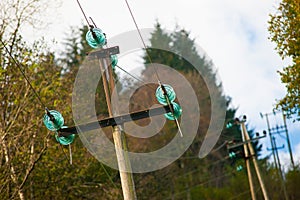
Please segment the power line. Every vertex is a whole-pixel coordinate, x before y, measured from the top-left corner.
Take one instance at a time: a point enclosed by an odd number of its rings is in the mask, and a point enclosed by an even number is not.
[[[91,27],[91,26],[85,13],[79,1],[80,0],[77,0],[78,6],[79,6],[82,13],[89,27]]]
[[[113,182],[112,178],[108,172],[105,168],[103,164],[102,163],[101,161],[100,164],[105,173],[114,187],[117,189],[118,189],[118,188],[114,182]]]
[[[223,141],[225,142],[218,147],[212,150],[211,153],[215,152],[219,150],[223,147],[228,144],[228,143],[227,139],[226,141]]]
[[[199,184],[192,186],[194,187],[189,187],[189,189],[192,189],[202,185],[204,185],[208,183],[212,182],[221,178],[223,178],[231,175],[235,173],[234,172],[233,170],[232,172],[230,172],[221,176],[215,177],[211,179],[208,179],[207,181],[199,183]],[[177,196],[181,194],[186,192],[187,191],[183,191],[176,193],[165,199],[171,199],[175,196]]]
[[[5,50],[9,56],[15,64],[28,84],[31,90],[32,90],[42,107],[44,107],[47,115],[49,116],[51,121],[54,122],[55,118],[54,117],[50,112],[47,107],[41,99],[40,95],[37,92],[31,83],[29,79],[26,75],[24,70],[22,69],[21,65],[14,57],[8,49],[7,47],[1,38],[0,37],[0,42],[1,42]],[[69,162],[72,166],[72,156],[71,147],[69,144],[69,148],[70,158],[68,158],[68,157],[63,149],[62,145],[60,144],[61,149],[65,157]],[[42,72],[45,79],[46,79],[47,83],[49,83],[49,81],[46,77],[44,73],[45,72]],[[62,99],[60,95],[57,95],[61,101],[62,101]],[[54,87],[54,90],[58,89],[56,88],[58,87]],[[56,91],[55,94],[58,94]]]
[[[9,56],[13,61],[16,65],[19,70],[26,81],[29,85],[31,89],[34,93],[39,102],[46,110],[47,107],[46,106],[41,99],[39,95],[32,85],[25,73],[21,67],[21,65],[14,57],[8,49],[4,42],[3,42],[2,38],[0,38],[0,42],[1,42],[5,50]]]
[[[232,200],[244,195],[249,193],[249,191],[247,190],[235,196],[230,198],[230,200]],[[261,188],[259,188],[254,192],[257,194]]]
[[[149,53],[147,49],[147,47],[141,33],[135,18],[133,14],[132,10],[127,0],[125,0],[126,4],[131,16],[137,30],[143,45],[145,49],[147,55],[149,59],[150,63],[152,63],[152,61]],[[169,99],[167,94],[168,94],[163,84],[162,85],[157,71],[156,66],[154,66],[154,69],[158,83],[162,90],[166,99],[167,103],[171,110],[171,113],[175,116],[174,113],[175,113],[172,105]],[[177,126],[181,137],[183,137],[183,135],[181,130],[180,125],[177,118],[175,117],[175,122]]]
[[[126,4],[131,16],[137,30],[140,38],[144,47],[148,58],[151,64],[152,62],[152,60],[150,55],[147,49],[147,47],[144,40],[139,28],[134,16],[131,8],[130,7],[130,6],[127,0],[125,0]],[[155,66],[154,67],[155,71],[158,81],[159,83],[160,81],[159,76]]]
[[[118,65],[116,65],[116,67],[123,71],[125,73],[141,83],[145,84],[146,86],[154,90],[156,90],[156,88],[150,86],[144,81],[130,73],[120,66]]]
[[[260,112],[261,118],[265,117],[267,122],[268,130],[270,138],[272,149],[274,149],[274,145],[272,139],[272,135],[278,134],[280,137],[284,137],[280,134],[282,133],[285,133],[286,135],[285,139],[287,143],[290,156],[290,160],[293,168],[295,168],[291,145],[289,137],[287,125],[286,120],[286,114],[282,111],[274,112],[275,112],[263,114],[261,113]],[[277,121],[276,114],[280,112],[282,112],[283,124],[279,125]],[[276,125],[272,127],[271,127],[269,119],[270,114],[275,116]],[[276,157],[274,150],[272,151],[276,168],[278,168],[277,165],[276,160],[275,156]]]

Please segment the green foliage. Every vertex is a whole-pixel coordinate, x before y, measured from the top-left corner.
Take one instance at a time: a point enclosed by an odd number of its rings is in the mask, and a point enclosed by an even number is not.
[[[0,119],[1,153],[3,161],[0,167],[4,178],[0,180],[3,191],[0,196],[3,199],[13,198],[18,195],[22,199],[26,195],[25,191],[29,188],[29,183],[37,162],[42,158],[48,146],[49,134],[46,130],[42,128],[42,117],[44,113],[44,107],[41,105],[33,91],[21,73],[19,67],[22,69],[37,92],[45,104],[52,107],[51,99],[58,98],[57,88],[60,84],[59,73],[59,69],[53,65],[53,57],[50,53],[44,54],[42,43],[36,42],[33,46],[29,47],[23,42],[19,36],[15,36],[18,38],[13,45],[10,41],[6,41],[6,45],[10,48],[15,60],[19,63],[18,67],[6,52],[2,52],[4,56],[1,60],[2,78],[0,85],[2,91],[0,94],[2,104],[0,109],[2,114]],[[62,91],[61,96],[65,95]]]
[[[291,170],[287,172],[286,177],[286,184],[287,192],[289,195],[289,199],[294,200],[298,199],[300,198],[300,194],[299,187],[298,187],[300,183],[300,167],[298,164],[295,169],[291,169]]]
[[[122,199],[122,193],[119,175],[117,171],[104,166],[89,153],[77,137],[72,145],[73,159],[73,165],[69,164],[68,146],[60,146],[56,141],[53,133],[48,131],[42,124],[44,109],[39,103],[29,86],[22,76],[14,63],[0,47],[0,97],[1,101],[0,116],[0,199],[15,199],[23,195],[24,199]],[[200,160],[197,155],[209,124],[210,116],[210,97],[204,81],[184,58],[195,60],[202,73],[214,86],[214,94],[227,102],[226,122],[235,118],[236,109],[230,108],[230,99],[222,93],[220,84],[217,80],[211,64],[204,56],[199,56],[194,44],[194,40],[189,38],[189,34],[184,30],[176,30],[171,35],[166,33],[157,23],[156,30],[152,35],[151,44],[157,43],[173,50],[176,54],[162,50],[150,49],[150,54],[153,61],[171,66],[184,75],[196,92],[201,112],[198,134],[191,146],[183,156],[171,165],[154,172],[134,175],[135,184],[139,199],[246,199],[250,198],[247,174],[245,170],[237,172],[235,166],[244,165],[242,158],[233,164],[227,159],[228,153],[224,145],[224,141],[233,140],[241,141],[240,127],[236,125],[226,128],[226,124],[214,151],[205,158]],[[60,58],[55,58],[54,54],[45,49],[42,42],[38,42],[29,48],[20,36],[16,36],[13,45],[11,39],[6,42],[14,56],[22,65],[23,69],[45,104],[51,109],[55,109],[61,112],[64,117],[66,125],[72,125],[71,98],[72,88],[77,70],[90,50],[85,40],[86,26],[78,31],[74,30],[71,37],[66,40],[66,49]],[[147,148],[157,149],[166,144],[172,139],[177,129],[174,123],[168,122],[166,126],[158,136],[148,140],[129,139],[130,151],[138,150],[147,151]],[[263,177],[267,183],[270,199],[280,199],[281,193],[272,191],[280,191],[280,182],[273,166],[269,166],[265,160],[260,160]],[[299,177],[299,169],[288,171],[286,178],[286,185],[291,199],[299,199],[297,188]],[[97,113],[105,115],[107,111],[101,83],[99,83],[98,90],[95,95],[97,103]],[[139,94],[139,106],[143,106],[147,98],[150,103],[156,101],[155,96],[150,97],[146,89],[143,94]],[[150,62],[145,55],[145,64]],[[256,189],[259,183],[254,179]],[[143,73],[147,74],[147,66]],[[260,146],[255,146],[258,151]]]
[[[286,66],[280,73],[282,83],[286,84],[287,93],[285,97],[279,101],[277,107],[281,108],[287,112],[288,116],[291,116],[292,114],[296,114],[296,119],[300,120],[300,106],[299,102],[300,80],[300,5],[299,0],[283,0],[280,4],[276,13],[270,15],[271,17],[269,24],[270,39],[277,44],[276,50],[283,59],[288,58],[292,59],[292,63],[290,66]]]
[[[143,182],[137,182],[138,192],[138,197],[143,199],[143,194],[147,193],[147,189],[151,189],[151,199],[228,199],[243,192],[240,199],[244,199],[248,195],[249,197],[247,177],[245,170],[237,172],[236,167],[243,164],[243,153],[238,153],[237,161],[233,162],[226,158],[228,155],[224,142],[234,140],[237,142],[242,142],[240,126],[235,123],[227,129],[225,124],[221,136],[215,147],[218,151],[213,151],[204,159],[200,160],[197,156],[210,122],[211,95],[227,103],[226,122],[235,119],[236,109],[230,107],[231,99],[223,94],[221,89],[221,85],[217,80],[212,64],[209,59],[199,53],[196,48],[195,41],[189,37],[189,33],[183,29],[177,29],[171,33],[167,33],[162,29],[160,24],[157,23],[150,39],[151,45],[144,57],[145,69],[142,76],[149,76],[149,62],[163,64],[172,67],[182,74],[189,82],[193,88],[197,96],[200,109],[200,117],[198,133],[191,146],[181,158],[171,165],[161,170],[143,175]],[[166,125],[162,131],[161,136],[154,142],[146,143],[148,147],[154,144],[162,143],[162,141],[170,141],[174,136],[169,132],[176,130],[176,126],[172,123]],[[213,94],[209,94],[207,86],[207,81],[211,85]],[[192,60],[201,74],[200,76],[198,72],[188,60]],[[233,150],[237,151],[235,152],[243,152],[243,146]],[[255,149],[259,152],[261,147],[256,142]],[[152,99],[148,98],[149,104],[154,103]],[[165,74],[159,74],[162,81]],[[162,49],[152,48],[156,46],[162,47]],[[136,102],[145,101],[145,97],[141,100]],[[190,116],[192,121],[194,116]],[[233,186],[238,186],[238,188],[233,188]],[[139,178],[141,176],[135,175]]]
[[[105,167],[93,157],[87,151],[77,136],[72,146],[73,156],[73,166],[68,163],[68,147],[61,147],[55,140],[54,133],[47,130],[42,121],[44,113],[44,108],[39,102],[33,91],[22,75],[16,64],[15,64],[1,46],[0,62],[0,91],[1,105],[0,110],[1,114],[0,121],[0,142],[1,146],[0,157],[0,199],[43,199],[115,199],[121,197],[120,183],[117,171]],[[68,60],[65,65],[55,60],[54,55],[44,45],[44,41],[37,42],[30,46],[25,43],[17,32],[14,40],[4,40],[7,46],[17,61],[45,105],[50,109],[55,109],[62,113],[66,125],[72,125],[71,98],[72,88],[77,70],[88,50],[84,48],[84,40],[80,46],[72,39],[74,46],[67,44],[68,53],[72,60]]]

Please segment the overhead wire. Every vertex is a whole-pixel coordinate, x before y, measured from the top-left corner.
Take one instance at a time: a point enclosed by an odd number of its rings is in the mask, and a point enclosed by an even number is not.
[[[79,1],[80,0],[77,0],[78,6],[79,6],[82,13],[89,27],[91,27],[91,26],[85,13]]]
[[[26,75],[24,70],[22,68],[20,63],[16,60],[3,41],[1,37],[0,40],[0,41],[5,50],[8,54],[9,56],[16,65],[19,70],[33,92],[41,105],[45,109],[46,113],[49,117],[52,122],[54,122],[55,118],[53,116],[49,111],[47,107],[43,101],[42,100],[40,96],[32,85],[29,79]]]
[[[146,87],[156,90],[156,89],[145,83],[145,82],[131,74],[122,68],[118,65],[115,66],[120,69],[131,77],[140,82],[145,84]],[[130,104],[138,106],[140,106],[144,109],[149,109],[149,106],[147,106],[143,104],[139,104],[134,101],[131,101]],[[116,83],[120,81],[121,79],[122,78],[115,79],[115,77],[112,77]]]
[[[92,18],[93,17],[89,17],[89,18],[95,27],[96,28],[98,28],[96,24]]]
[[[219,164],[220,163],[224,162],[228,160],[228,158],[230,158],[229,156],[225,156],[225,157],[219,159],[219,160],[209,163],[208,162],[208,166],[205,168],[211,168]],[[189,171],[183,175],[176,176],[176,178],[187,175],[188,174],[192,174],[199,171],[204,170],[201,168],[199,169],[197,169]],[[199,159],[199,157],[197,156],[191,156],[187,157],[182,157],[178,158],[181,160],[182,159]],[[216,148],[216,149],[220,150],[220,146]],[[162,158],[171,158],[169,157],[159,157]],[[167,175],[166,173],[163,177],[167,176]]]
[[[72,151],[71,144],[68,144],[69,152],[69,158],[67,155],[63,148],[64,148],[62,144],[60,143],[59,143],[61,151],[63,152],[64,156],[68,161],[70,164],[71,165],[73,164]],[[59,92],[57,92],[57,87],[55,84],[53,87],[54,94],[56,95],[56,99],[57,97],[61,102],[65,102],[62,98],[62,94],[61,96]],[[49,83],[51,86],[51,82],[48,79],[44,72],[42,70],[43,77],[46,81],[48,85]]]
[[[151,57],[149,53],[146,45],[142,35],[135,18],[133,14],[132,10],[127,0],[125,0],[125,2],[129,11],[136,28],[145,50],[148,58],[151,64],[152,62],[153,64]],[[161,82],[155,65],[154,64],[154,69],[158,83],[161,88],[163,92],[165,97],[166,97],[167,103],[171,110],[171,112],[174,116],[174,109],[167,95],[167,92],[164,86]],[[183,136],[180,125],[177,118],[175,116],[174,119],[181,137],[183,137]]]
[[[22,69],[20,63],[16,61],[16,60],[9,51],[1,38],[0,40],[1,42],[6,51],[16,65],[20,71],[22,75],[27,82],[31,89],[34,93],[40,104],[46,109],[47,109],[46,105],[45,105],[40,96],[32,85],[25,73]],[[137,24],[135,20],[132,12],[127,1],[128,0],[125,0],[130,12],[135,24],[138,31],[141,39],[143,43],[145,50],[149,58],[149,61],[152,62],[151,58],[148,52],[147,48],[140,31]],[[87,21],[88,25],[90,25],[88,20],[78,0],[77,1],[79,6],[84,16],[86,21]],[[131,74],[119,66],[116,66],[120,69],[129,75]],[[160,85],[160,80],[156,69],[155,67],[155,72],[159,83]],[[132,75],[130,76],[141,82],[144,82]],[[71,162],[66,155],[63,149],[62,149],[67,159]],[[150,87],[148,84],[147,86],[153,89],[153,87]],[[111,180],[112,180],[110,176],[108,175],[110,179]],[[178,123],[178,128],[180,127]],[[106,169],[105,172],[107,173]],[[221,145],[220,149],[222,147]],[[113,181],[112,183],[114,184]]]
[[[140,82],[141,83],[146,84],[144,85],[154,90],[156,90],[156,88],[152,87],[149,85],[144,81],[130,73],[120,66],[118,65],[115,66],[125,73],[130,76],[134,79]]]
[[[218,151],[228,143],[228,141],[224,141],[222,144],[217,147],[213,149],[212,149],[211,153]],[[222,158],[221,159],[209,164],[209,166],[212,166],[221,162],[225,161],[230,157],[228,156]],[[199,156],[181,156],[183,157],[179,157],[178,159],[199,159]],[[154,157],[161,158],[165,158],[167,159],[172,158],[174,157],[166,156],[156,156]],[[101,146],[99,144],[95,143],[90,143],[97,146]],[[147,156],[146,154],[145,156]]]
[[[63,145],[59,143],[59,145],[64,155],[66,160],[72,165],[72,156],[69,157],[71,158],[69,158],[64,150]]]
[[[129,11],[133,21],[138,32],[139,36],[141,40],[145,50],[148,58],[150,62],[151,64],[152,62],[152,60],[150,55],[147,49],[147,47],[142,35],[137,23],[132,11],[132,10],[127,0],[125,0],[125,2]],[[155,71],[158,82],[160,82],[159,76],[155,66],[154,67]]]
[[[49,110],[46,105],[42,100],[40,96],[37,92],[35,88],[33,86],[29,79],[26,75],[24,70],[22,69],[21,65],[14,57],[8,49],[4,42],[3,41],[1,37],[0,40],[0,41],[5,50],[9,56],[15,64],[28,84],[30,88],[33,92],[35,96],[39,102],[42,107],[46,110],[46,114],[50,117],[51,121],[54,121],[53,116],[54,115],[50,114]],[[69,146],[70,156],[70,160],[64,151],[62,146],[60,143],[61,149],[66,159],[72,164],[72,160],[70,144]],[[45,76],[43,72],[44,77],[48,83],[49,83],[48,79]],[[59,94],[58,96],[62,102],[61,96]],[[58,89],[55,86],[54,90]],[[57,94],[56,91],[55,94]]]
[[[228,144],[229,141],[225,140],[227,141],[223,141],[225,142],[218,147],[219,148],[214,149],[209,153],[211,153],[215,152],[219,150],[223,147]]]
[[[144,84],[145,86],[150,88],[156,91],[156,88],[153,87],[147,84],[147,83],[133,75],[118,65],[115,66],[118,68],[136,80]],[[181,136],[182,138],[183,136],[179,123],[177,118],[175,118],[176,125]],[[174,113],[173,107],[172,107],[170,102],[169,101],[168,97],[166,97],[168,104],[169,108],[170,106],[171,112],[172,113]],[[163,87],[160,83],[159,86],[163,88]],[[148,109],[145,106],[143,107],[146,109]],[[135,102],[134,104],[136,104]]]
[[[237,198],[242,196],[246,194],[250,194],[250,191],[248,190],[243,191],[245,192],[240,193],[235,196],[231,197],[230,200],[237,199]]]
[[[280,134],[282,133],[277,134],[280,135],[278,136],[285,140],[288,139],[284,136]]]
[[[243,191],[245,192],[240,193],[235,196],[231,197],[230,200],[237,199],[237,198],[246,194],[250,193],[250,191],[248,190]],[[261,189],[262,188],[258,187],[255,192],[256,195]]]
[[[118,188],[114,182],[113,181],[111,176],[105,168],[102,163],[100,164],[103,170],[109,179],[113,186],[117,189],[118,189]],[[77,2],[84,17],[89,27],[92,28],[93,27],[92,26],[89,22],[85,13],[79,1],[80,0],[77,0]],[[96,29],[97,27],[95,23],[91,17],[90,18],[90,19],[95,27]],[[107,43],[104,45],[108,46]],[[91,29],[92,33],[94,31]]]
[[[109,179],[113,186],[117,189],[118,189],[118,188],[114,182],[113,181],[111,176],[105,168],[103,164],[102,163],[101,161],[100,164],[103,170]]]
[[[189,187],[189,189],[192,189],[202,185],[204,185],[211,182],[221,178],[223,178],[231,175],[234,174],[234,171],[227,173],[217,177],[211,178],[213,179],[208,179],[208,180],[192,186],[193,187]],[[186,192],[186,190],[182,191],[181,191],[177,193],[173,194],[167,198],[165,199],[173,199],[174,197]]]
[[[140,30],[134,16],[129,4],[127,0],[125,0],[126,4],[132,18],[141,40],[145,50],[150,63],[152,63],[152,60],[150,55],[147,49],[147,47],[144,40]],[[172,105],[167,96],[167,92],[163,85],[162,86],[157,70],[155,65],[154,68],[157,80],[159,85],[162,89],[167,100],[167,103],[170,108],[172,114],[174,115],[174,109]],[[77,0],[77,2],[85,19],[87,23],[90,27],[93,34],[93,32],[92,27],[89,22],[85,13],[79,1],[80,0]],[[178,130],[181,136],[182,138],[183,136],[181,129],[177,118],[175,117],[174,116],[176,125],[178,128]],[[92,19],[93,18],[90,18],[95,27],[96,25]],[[107,47],[107,44],[106,45]]]
[[[227,159],[230,157],[228,156],[227,156],[223,158],[214,162],[210,163],[207,164],[209,165],[205,168],[212,168],[214,166],[219,164],[220,163],[227,161]],[[179,177],[184,176],[188,174],[192,174],[199,171],[204,170],[201,168],[197,169],[194,170],[190,171],[189,171],[183,175],[178,176],[175,178]]]
[[[219,164],[220,163],[221,163],[228,160],[229,157],[230,159],[230,156],[226,156],[222,158],[221,158],[218,160],[211,163],[208,163],[208,166],[205,168],[211,168]],[[219,150],[226,144],[226,140],[225,142],[216,148],[211,151],[214,152]],[[185,174],[184,175],[191,174],[197,172],[197,171],[201,171],[203,169],[196,169],[191,171],[190,171]],[[195,158],[199,159],[198,155],[196,158],[196,156],[194,157],[190,156],[192,157],[182,157],[178,159],[195,159]],[[176,176],[179,177],[180,177],[180,176]],[[168,158],[167,156],[166,158]],[[182,176],[183,176],[182,174],[181,177]]]
[[[21,66],[21,65],[14,57],[8,49],[6,45],[3,41],[1,37],[0,40],[0,41],[5,50],[9,56],[16,65],[19,70],[24,78],[35,95],[37,99],[42,106],[43,107],[46,109],[47,109],[46,105],[45,105],[40,96],[32,85],[29,79],[26,75]]]
[[[87,16],[82,7],[79,1],[80,0],[77,0],[77,3],[80,8],[81,11],[89,27],[91,27],[90,22],[88,20]],[[129,75],[135,79],[139,81],[140,81],[144,82],[143,81],[131,74],[119,66],[116,66],[124,72]],[[96,27],[97,29],[97,26],[93,19],[90,17],[89,17],[95,28]],[[109,47],[107,43],[104,45],[107,47]],[[115,77],[111,77],[115,80],[113,81],[117,81],[113,78]],[[147,109],[144,105],[143,107],[146,109]],[[147,85],[148,87],[150,86],[148,85]],[[136,104],[135,102],[134,104]]]
[[[149,85],[144,81],[135,76],[127,71],[123,68],[118,65],[115,66],[131,77],[136,80],[142,83],[147,87],[151,88],[151,89],[155,90],[157,89]],[[144,104],[139,104],[133,101],[134,102],[129,102],[132,104],[137,106],[141,106],[142,108],[147,110],[148,108],[149,110],[149,106],[143,105]],[[116,83],[120,82],[121,78],[122,77],[117,78],[117,79],[114,77],[112,77],[115,83]]]
[[[127,0],[125,0],[126,4],[128,8],[134,23],[138,32],[140,38],[142,42],[149,60],[152,64],[152,61],[149,53],[147,49],[146,45],[139,28],[135,19],[133,13]],[[124,72],[129,75],[136,80],[142,83],[144,83],[145,82],[141,80],[128,72],[118,65],[117,66],[118,68]],[[90,24],[89,23],[85,14],[78,0],[77,1],[84,16],[88,24]],[[155,67],[155,71],[156,75],[159,85],[161,85],[161,81],[160,81],[158,73]],[[216,149],[214,150],[216,151],[220,149],[225,145],[227,144],[227,141],[226,141]],[[211,182],[213,180],[209,180],[210,181],[204,182],[195,186],[194,187],[198,186],[198,185],[202,185],[208,182]],[[95,26],[96,26],[92,19],[90,18]],[[147,86],[153,89],[154,88],[148,85]],[[179,124],[177,124],[178,128],[180,127]],[[222,177],[225,176],[229,176],[227,175],[220,176]],[[220,177],[216,177],[214,180],[217,178],[221,178]],[[177,119],[176,122],[177,123],[178,123]],[[170,102],[167,103],[170,104]],[[106,173],[106,170],[105,171]]]

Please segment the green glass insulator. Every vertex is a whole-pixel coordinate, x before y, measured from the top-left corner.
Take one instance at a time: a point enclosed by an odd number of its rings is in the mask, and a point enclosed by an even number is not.
[[[44,115],[43,120],[44,123],[48,130],[49,129],[51,131],[55,131],[60,129],[63,125],[64,123],[64,119],[60,113],[58,111],[54,110],[50,110],[49,113],[54,117],[54,121],[51,120],[47,113]]]
[[[89,45],[90,46],[95,49],[98,48],[102,48],[106,43],[106,39],[105,35],[102,31],[101,29],[97,28],[92,28],[92,30],[89,30],[86,35],[86,40]]]
[[[72,134],[68,136],[59,136],[59,135],[56,131],[55,136],[55,137],[57,141],[58,142],[63,145],[67,145],[71,144],[74,140],[75,136],[75,134]],[[62,128],[67,128],[67,126],[63,126]]]
[[[156,91],[156,95],[155,93],[157,99],[159,103],[163,105],[167,105],[168,104],[166,98],[162,89],[161,86],[159,86]],[[171,103],[175,100],[176,96],[176,94],[174,90],[170,85],[165,84],[163,85],[166,90],[168,98]]]
[[[232,122],[228,122],[226,125],[227,130],[228,129],[232,127],[233,127],[234,124]]]
[[[236,170],[238,171],[242,171],[243,169],[244,168],[240,165],[238,166],[237,166]]]
[[[118,58],[117,55],[112,55],[110,56],[111,60],[111,64],[113,69],[114,69],[118,62]]]
[[[173,107],[174,111],[174,116],[173,113],[170,112],[163,115],[167,118],[167,119],[172,120],[178,119],[181,115],[182,113],[182,109],[180,105],[174,102],[172,102]]]
[[[235,152],[230,152],[229,154],[229,158],[231,158],[231,159],[236,157],[236,156]]]

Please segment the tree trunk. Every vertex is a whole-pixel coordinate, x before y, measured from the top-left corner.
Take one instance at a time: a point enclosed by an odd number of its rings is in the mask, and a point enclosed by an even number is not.
[[[19,196],[20,199],[23,200],[25,199],[24,192],[23,193],[22,189],[18,188],[19,186],[18,180],[16,174],[15,169],[10,159],[9,152],[9,148],[5,141],[6,140],[3,140],[1,141],[4,153],[4,155],[6,163],[8,163],[10,167],[10,176],[13,182],[15,183],[17,192],[18,192]]]

